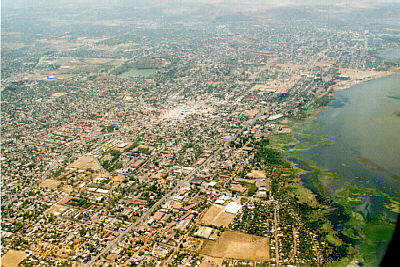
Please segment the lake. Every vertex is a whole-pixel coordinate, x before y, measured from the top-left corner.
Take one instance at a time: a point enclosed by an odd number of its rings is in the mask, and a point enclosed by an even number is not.
[[[361,185],[358,177],[366,179],[369,187],[375,188],[393,196],[400,196],[400,73],[390,76],[366,82],[336,93],[334,99],[330,105],[317,115],[317,121],[324,125],[313,132],[315,136],[333,136],[334,145],[314,147],[302,153],[301,157],[318,162],[324,168],[336,171],[344,176],[342,180],[331,181],[329,186],[336,191],[342,190],[345,181],[357,186]],[[365,179],[362,185],[365,186]]]
[[[385,252],[397,219],[398,214],[387,208],[391,197],[400,198],[400,72],[393,75],[359,84],[345,90],[337,92],[329,106],[318,113],[315,121],[323,125],[312,132],[315,139],[328,136],[332,138],[333,144],[314,147],[304,150],[298,157],[302,160],[310,160],[316,162],[322,168],[335,171],[338,176],[334,179],[322,177],[317,181],[315,176],[311,173],[301,175],[304,186],[310,189],[317,194],[334,198],[341,192],[346,189],[346,183],[358,188],[368,188],[377,189],[387,195],[371,195],[363,197],[363,202],[356,205],[351,205],[351,209],[362,213],[368,224],[363,229],[367,234],[367,239],[353,239],[343,235],[338,235],[345,241],[357,247],[362,243],[362,255],[374,255],[369,263],[377,267]],[[336,209],[326,216],[332,223],[335,230],[347,228],[351,229],[352,225],[345,225],[350,218],[344,211],[342,206],[335,204]],[[374,224],[374,218],[382,216],[392,223],[387,231],[384,225]],[[303,140],[298,136],[300,143],[292,149],[304,147],[309,141]],[[374,232],[368,229],[379,229],[379,238],[374,237]],[[394,50],[385,52],[385,56],[398,53]],[[297,162],[300,167],[302,162]]]

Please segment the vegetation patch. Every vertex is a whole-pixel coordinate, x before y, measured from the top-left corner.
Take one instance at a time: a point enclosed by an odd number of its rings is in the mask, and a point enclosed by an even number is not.
[[[92,204],[87,199],[83,198],[73,198],[65,204],[80,208],[85,209],[89,208]]]
[[[126,63],[119,66],[113,70],[110,73],[117,76],[121,74],[131,70],[143,70],[156,69],[160,68],[165,65],[164,61],[162,59],[152,58],[140,58],[142,59],[138,59],[135,61],[130,63]]]

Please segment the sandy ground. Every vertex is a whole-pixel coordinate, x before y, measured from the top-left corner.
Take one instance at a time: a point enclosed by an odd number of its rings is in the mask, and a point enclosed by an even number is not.
[[[95,171],[99,170],[100,168],[100,167],[97,160],[94,158],[90,156],[84,156],[77,159],[77,160],[70,165],[69,166],[69,167],[84,170],[91,169]]]
[[[51,214],[57,216],[62,215],[60,214],[64,212],[64,211],[68,209],[68,208],[65,207],[59,204],[55,204],[52,206],[43,213],[47,214]]]
[[[261,261],[269,261],[269,243],[268,238],[255,236],[240,232],[232,231],[227,231],[222,233],[222,235],[216,241],[208,240],[205,241],[203,246],[200,251],[200,254],[204,254],[213,257],[218,258],[233,259],[238,260]]]
[[[60,181],[59,181],[51,179],[47,179],[43,181],[39,184],[39,187],[44,188],[53,189],[57,188],[57,186],[62,182]]]
[[[339,71],[343,76],[347,76],[351,79],[348,80],[344,80],[337,83],[333,88],[336,91],[343,90],[365,81],[379,78],[391,75],[400,71],[398,70],[400,69],[394,68],[388,71],[363,71],[355,69],[350,69],[340,68]]]
[[[15,42],[7,43],[9,42],[2,42],[2,47],[10,50],[15,50],[25,47],[27,47],[27,45],[23,43]]]
[[[21,262],[25,259],[26,259],[28,255],[23,251],[11,250],[9,250],[6,254],[1,257],[1,266],[4,267],[16,267]]]
[[[124,175],[116,175],[118,176],[113,176],[112,175],[111,180],[116,182],[120,182],[124,181],[125,177]]]
[[[73,191],[73,187],[70,185],[63,185],[61,189],[62,191],[69,194]]]
[[[289,80],[282,80],[277,79],[269,81],[268,84],[264,85],[264,87],[259,88],[255,89],[254,87],[250,89],[253,91],[256,90],[269,92],[284,93],[288,91],[288,89],[292,87],[296,84],[300,77],[299,75],[293,75],[293,77]],[[267,87],[267,91],[262,89],[266,89]]]
[[[385,73],[385,71],[365,71],[354,69],[343,68],[339,68],[339,71],[342,75],[347,76],[352,80],[358,79],[362,79],[379,75],[383,73]]]
[[[214,204],[205,212],[205,214],[201,217],[200,222],[201,223],[205,225],[212,225],[219,226],[224,225],[222,226],[228,227],[235,217],[235,215],[234,214],[226,213],[225,210],[225,206]]]
[[[251,172],[246,175],[247,176],[253,178],[261,179],[265,179],[266,177],[266,173],[264,171],[256,170],[252,170]]]
[[[51,96],[51,98],[56,98],[64,95],[67,93],[53,93]]]
[[[255,85],[249,90],[253,91],[257,90],[265,92],[274,92],[278,89],[277,88],[273,88],[267,85],[258,84],[256,85]]]

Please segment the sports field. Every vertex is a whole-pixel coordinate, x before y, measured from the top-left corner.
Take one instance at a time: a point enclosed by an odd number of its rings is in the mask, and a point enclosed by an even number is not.
[[[225,206],[214,204],[205,212],[205,214],[201,217],[200,222],[201,224],[208,225],[223,226],[228,227],[235,217],[235,216],[236,215],[225,212]]]
[[[217,258],[231,259],[236,260],[261,261],[269,261],[269,242],[268,238],[251,235],[245,233],[234,231],[227,231],[222,233],[222,234],[216,241],[212,240],[206,240],[201,248],[200,253],[206,255]]]

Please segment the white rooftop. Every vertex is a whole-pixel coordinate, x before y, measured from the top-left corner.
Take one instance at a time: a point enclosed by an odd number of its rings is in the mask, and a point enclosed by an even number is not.
[[[215,204],[224,204],[225,202],[225,200],[221,199],[217,199],[215,202]]]
[[[242,205],[235,202],[230,202],[226,207],[225,212],[235,214],[239,213],[238,212],[242,207]]]
[[[208,185],[211,187],[215,186],[217,182],[213,181],[211,181],[211,183],[210,181]]]
[[[277,115],[273,115],[267,118],[269,119],[266,120],[271,121],[276,120],[282,118],[283,116],[283,114],[275,114]]]

